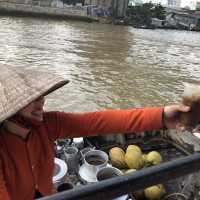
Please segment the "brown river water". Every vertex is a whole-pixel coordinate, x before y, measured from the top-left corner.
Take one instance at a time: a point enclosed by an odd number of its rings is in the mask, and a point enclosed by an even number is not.
[[[118,26],[85,22],[15,17],[6,17],[2,16],[0,19],[0,63],[14,65],[22,69],[26,68],[32,68],[44,71],[46,70],[54,72],[68,78],[71,82],[66,86],[50,95],[46,104],[47,109],[71,111],[91,111],[110,108],[126,108],[146,106],[157,106],[179,102],[183,91],[183,84],[186,82],[196,82],[200,83],[200,32],[195,32],[172,30],[152,30],[138,29],[128,26]]]

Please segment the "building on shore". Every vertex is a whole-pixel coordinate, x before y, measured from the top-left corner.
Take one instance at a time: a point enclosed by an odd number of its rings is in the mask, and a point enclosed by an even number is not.
[[[128,6],[129,0],[85,0],[84,5],[86,5],[91,6],[92,10],[91,9],[91,14],[94,15],[96,14],[99,18],[100,17],[106,14],[118,18],[124,17],[126,15],[126,11]]]
[[[180,8],[181,6],[181,0],[168,0],[167,3],[168,8],[169,7],[176,8]]]
[[[195,9],[198,10],[200,10],[200,1],[197,1],[196,4],[195,8],[196,7]]]
[[[54,17],[66,17],[86,20],[99,21],[104,21],[107,23],[113,22],[113,18],[118,19],[125,18],[129,0],[0,0],[0,13],[22,13],[25,15],[32,15],[37,16],[42,15]]]

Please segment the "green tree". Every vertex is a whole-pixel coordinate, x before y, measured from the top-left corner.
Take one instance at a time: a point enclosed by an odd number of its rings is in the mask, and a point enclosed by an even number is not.
[[[130,20],[131,24],[139,26],[143,25],[150,26],[151,26],[151,20],[153,17],[156,18],[161,19],[165,19],[165,11],[164,7],[163,7],[159,4],[155,5],[150,2],[151,3],[140,4],[142,5],[130,6],[128,9],[127,14]]]
[[[165,16],[166,12],[164,8],[161,4],[157,4],[157,6],[156,4],[154,8],[153,15],[154,17],[160,19],[160,20],[164,20],[166,15]]]

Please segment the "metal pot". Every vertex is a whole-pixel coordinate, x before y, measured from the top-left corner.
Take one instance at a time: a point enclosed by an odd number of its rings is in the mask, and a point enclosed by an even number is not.
[[[98,181],[100,181],[104,180],[118,176],[120,176],[124,174],[118,169],[114,167],[105,167],[103,168],[102,168],[98,171],[96,176]],[[128,195],[123,195],[114,199],[112,200],[126,200],[128,197]]]

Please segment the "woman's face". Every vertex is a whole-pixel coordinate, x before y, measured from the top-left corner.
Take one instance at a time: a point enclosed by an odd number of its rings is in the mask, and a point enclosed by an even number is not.
[[[43,108],[45,100],[43,96],[41,97],[40,97],[26,106],[26,107],[19,111],[19,115],[21,115],[21,116],[31,120],[42,121],[43,121]]]

